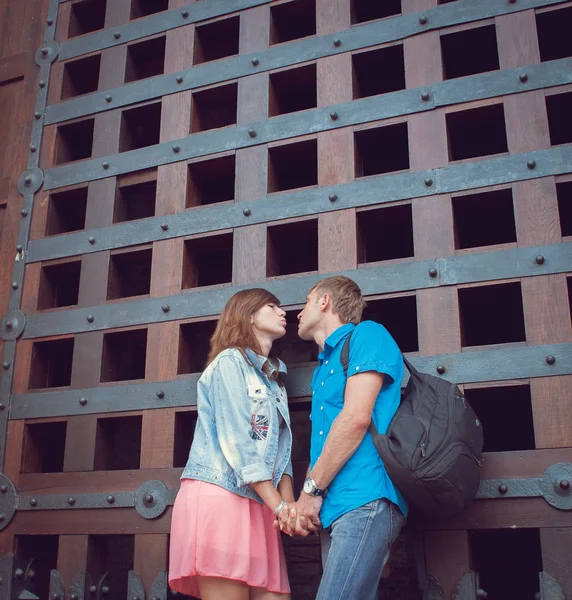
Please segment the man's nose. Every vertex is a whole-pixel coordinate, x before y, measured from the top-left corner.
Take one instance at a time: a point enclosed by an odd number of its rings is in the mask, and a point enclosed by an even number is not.
[[[300,320],[302,315],[302,312],[304,311],[300,311],[297,316],[297,319]]]

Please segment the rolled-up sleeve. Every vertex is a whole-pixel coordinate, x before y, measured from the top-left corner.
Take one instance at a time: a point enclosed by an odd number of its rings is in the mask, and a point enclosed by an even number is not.
[[[241,358],[230,356],[222,356],[213,372],[210,392],[214,409],[217,435],[220,446],[225,458],[237,475],[237,485],[244,486],[249,484],[272,479],[272,472],[262,459],[258,451],[257,442],[250,437],[249,432],[251,428],[251,412],[245,376],[241,364]]]

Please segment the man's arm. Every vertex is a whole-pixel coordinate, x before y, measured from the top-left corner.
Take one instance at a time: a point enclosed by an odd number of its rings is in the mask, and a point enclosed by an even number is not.
[[[320,456],[308,476],[313,478],[318,488],[323,489],[329,486],[333,479],[358,448],[363,439],[371,421],[372,412],[383,383],[384,376],[376,371],[369,371],[350,376],[347,381],[344,398],[344,407],[333,423]],[[323,498],[314,497],[302,492],[297,503],[297,513],[298,519],[302,516],[306,516],[311,524],[319,525],[319,514]],[[291,523],[292,528],[300,535],[307,535],[308,531],[303,531],[299,523]]]
[[[345,393],[343,409],[333,423],[320,456],[311,472],[311,476],[315,481],[318,488],[323,489],[329,486],[333,479],[358,448],[364,437],[370,424],[374,405],[383,384],[383,375],[375,371],[370,371],[357,374],[348,378]]]

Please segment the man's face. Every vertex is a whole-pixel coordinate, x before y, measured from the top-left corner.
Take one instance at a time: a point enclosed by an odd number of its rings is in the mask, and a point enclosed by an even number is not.
[[[301,339],[306,340],[314,340],[314,334],[323,317],[323,314],[319,307],[319,300],[315,289],[306,296],[306,302],[304,307],[298,315],[298,334]]]

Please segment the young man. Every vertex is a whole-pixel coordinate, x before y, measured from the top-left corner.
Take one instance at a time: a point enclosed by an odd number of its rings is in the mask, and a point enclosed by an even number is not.
[[[376,598],[379,581],[391,547],[405,521],[408,505],[392,483],[374,446],[368,428],[372,419],[378,431],[384,434],[400,402],[400,386],[403,374],[403,361],[397,344],[383,326],[371,321],[360,322],[365,303],[358,285],[348,277],[336,276],[321,280],[308,294],[304,308],[299,314],[299,336],[305,340],[314,340],[321,349],[312,382],[312,390],[310,466],[303,490],[296,506],[296,522],[289,523],[299,534],[304,535],[322,525],[321,537],[323,574],[316,600],[372,600]],[[340,354],[346,339],[352,332],[347,379],[340,361]]]

